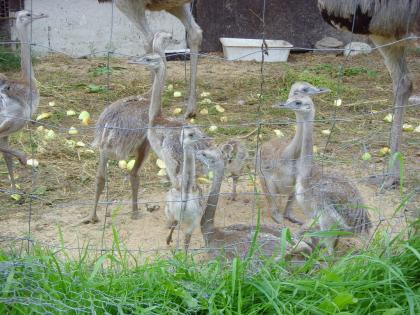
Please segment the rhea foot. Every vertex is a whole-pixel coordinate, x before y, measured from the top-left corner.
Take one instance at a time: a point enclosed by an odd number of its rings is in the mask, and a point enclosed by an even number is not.
[[[283,219],[282,217],[276,209],[275,211],[271,211],[271,217],[276,223],[281,224],[283,223]]]
[[[235,193],[230,194],[227,199],[231,201],[236,201],[237,199],[237,194]]]
[[[283,217],[291,222],[299,225],[303,225],[303,222],[293,216],[289,214],[284,214],[284,216]]]
[[[169,245],[172,243],[172,233],[171,233],[167,236],[166,240],[166,244]]]
[[[82,220],[82,223],[85,224],[94,224],[100,221],[99,220],[99,219],[97,215],[95,214],[91,216]]]
[[[141,218],[141,215],[139,211],[137,210],[136,210],[132,212],[131,217],[132,220],[137,220]]]

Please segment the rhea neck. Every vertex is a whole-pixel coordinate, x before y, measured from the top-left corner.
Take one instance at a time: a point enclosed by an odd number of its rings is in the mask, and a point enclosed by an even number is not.
[[[189,144],[183,144],[183,161],[181,190],[184,197],[185,198],[194,190],[195,186],[195,157],[193,147]]]
[[[213,173],[213,179],[212,183],[208,197],[206,206],[201,221],[201,229],[206,246],[209,244],[210,236],[214,228],[214,223],[215,213],[217,208],[221,186],[224,174],[224,162],[218,161],[217,165],[212,169]]]
[[[289,156],[293,156],[294,158],[298,158],[301,150],[302,142],[303,127],[304,121],[302,117],[296,113],[296,131],[294,136],[292,140],[287,146],[285,149],[285,155]]]
[[[31,45],[29,37],[29,30],[31,23],[23,25],[18,24],[16,28],[18,38],[21,43],[21,69],[24,81],[28,84],[33,84],[35,89],[36,83],[35,78],[32,66],[31,55]]]
[[[157,69],[153,73],[154,80],[153,81],[151,97],[151,101],[149,109],[149,125],[153,126],[156,122],[156,118],[161,115],[162,99],[162,94],[164,87],[165,83],[166,71],[166,62],[162,59]]]
[[[300,157],[298,161],[298,175],[301,179],[305,179],[310,178],[313,164],[313,127],[315,115],[314,109],[309,112],[304,114],[295,112],[298,116],[302,119],[303,123],[301,150]]]

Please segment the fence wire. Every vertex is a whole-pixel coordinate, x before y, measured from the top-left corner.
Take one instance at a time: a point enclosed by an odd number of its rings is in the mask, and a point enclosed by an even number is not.
[[[288,119],[267,119],[263,117],[263,108],[270,104],[264,99],[267,92],[267,65],[265,57],[269,50],[281,50],[287,48],[276,48],[268,47],[266,41],[266,0],[263,0],[261,11],[261,33],[262,43],[261,48],[232,60],[214,55],[201,53],[197,56],[225,63],[231,63],[253,55],[260,55],[258,104],[254,120],[235,123],[217,123],[217,128],[232,129],[243,127],[255,128],[253,135],[255,139],[252,148],[247,146],[250,156],[245,162],[250,170],[242,170],[240,174],[242,188],[250,183],[251,192],[239,192],[244,204],[251,204],[248,223],[255,225],[261,215],[260,210],[264,210],[263,201],[266,196],[260,189],[257,178],[260,171],[257,164],[257,157],[264,135],[264,128],[295,125],[295,121]],[[377,119],[385,113],[394,113],[395,106],[367,113],[355,112],[340,118],[338,106],[334,110],[332,116],[313,120],[315,124],[330,125],[328,137],[323,144],[323,151],[315,156],[322,166],[323,172],[329,171],[337,165],[356,168],[359,174],[346,177],[351,184],[358,185],[364,184],[374,177],[384,177],[388,176],[385,165],[380,171],[375,164],[372,172],[366,164],[354,162],[360,159],[360,152],[348,153],[346,157],[338,155],[354,146],[362,147],[361,151],[366,150],[366,144],[372,144],[377,140],[383,139],[383,134],[389,134],[389,130],[380,131],[373,130],[362,136],[337,143],[334,139],[338,124],[353,124],[358,119]],[[73,200],[69,203],[57,203],[36,193],[36,186],[40,175],[37,167],[31,167],[30,186],[28,191],[16,191],[0,188],[0,193],[7,195],[19,194],[28,200],[27,207],[26,236],[5,234],[0,233],[0,243],[17,242],[26,243],[28,252],[33,244],[59,249],[81,252],[87,246],[61,245],[53,241],[49,242],[37,238],[37,224],[48,224],[43,211],[34,211],[34,207],[39,203],[39,207],[52,207],[72,211],[79,207],[90,208],[94,203],[90,201]],[[104,253],[115,250],[107,244],[110,240],[110,228],[114,223],[116,217],[120,217],[119,226],[125,225],[125,216],[132,213],[119,208],[130,205],[130,200],[121,200],[121,196],[126,189],[126,183],[115,192],[111,192],[110,182],[113,180],[108,167],[106,179],[105,198],[98,204],[105,207],[99,233],[100,245],[88,245],[88,250]],[[409,181],[404,184],[410,187],[404,191],[404,196],[411,196],[402,202],[403,197],[392,193],[396,206],[401,205],[400,211],[389,215],[382,208],[391,200],[377,195],[375,189],[370,191],[372,197],[380,200],[372,210],[377,212],[377,219],[372,220],[375,232],[382,226],[397,234],[400,223],[407,221],[407,211],[411,215],[415,215],[419,208],[417,200],[418,183]],[[84,55],[83,58],[106,54],[106,69],[112,69],[113,58],[133,58],[137,55],[124,54],[114,50],[107,50]],[[29,123],[54,130],[63,136],[68,134],[68,128],[61,125],[37,120],[3,115],[8,118],[23,119]],[[125,251],[143,253],[157,253],[168,250],[168,246],[160,246],[165,241],[163,237],[147,249],[141,248],[141,244],[135,248],[124,248]],[[344,70],[351,57],[347,56],[339,65],[339,76],[336,83],[337,99],[343,98],[344,84]],[[31,49],[42,48],[53,54],[58,54],[74,59],[81,59],[62,51],[33,42],[33,33],[31,25],[30,43],[20,43],[23,45],[30,45]],[[420,40],[418,36],[409,35],[407,26],[407,33],[404,38],[372,48],[373,51],[389,46],[403,44],[408,41]],[[87,126],[77,128],[83,134],[90,134],[96,128],[122,129],[128,131],[135,131],[140,129],[111,126]],[[333,52],[342,53],[346,49],[336,48],[319,49],[311,47],[293,47],[293,51]],[[109,48],[113,47],[113,34],[116,8],[113,0],[111,7],[111,13],[109,29]],[[151,179],[149,175],[145,184],[149,190],[153,188],[164,190],[162,180]],[[138,204],[147,207],[154,204],[163,204],[161,195],[151,199],[140,200]],[[227,225],[232,216],[220,203],[217,212],[222,213],[223,225]],[[113,78],[110,70],[106,72],[106,85],[108,92],[112,89]],[[187,88],[188,77],[186,51],[178,55],[184,55],[184,81]],[[36,132],[32,128],[28,128],[30,143],[37,142]],[[343,107],[354,107],[371,101],[367,100],[350,104],[343,104]],[[140,219],[137,224],[146,233],[154,227],[145,226]],[[83,187],[78,191],[68,192],[77,194],[81,190],[93,196],[91,188]],[[205,124],[193,124],[206,130],[216,124],[212,123]],[[415,173],[419,171],[418,167],[407,164],[408,171]],[[19,43],[15,41],[2,41],[0,45],[14,45]],[[206,251],[204,247],[192,247],[191,252]],[[36,159],[35,145],[31,145],[31,158]],[[420,102],[404,106],[408,109],[419,107]],[[224,199],[230,196],[230,192],[222,192],[218,195]],[[36,12],[37,8],[31,0],[29,4],[30,10]],[[106,97],[106,104],[113,102],[109,92]],[[229,184],[225,179],[223,188],[230,190]],[[183,129],[189,125],[185,124],[181,127],[166,127]],[[161,210],[161,220],[156,224],[163,224],[163,215]],[[84,102],[83,98],[73,99],[78,102]],[[77,235],[77,243],[84,240]],[[203,200],[207,200],[208,194],[204,193]],[[178,230],[177,239],[180,244],[180,234]],[[16,229],[22,232],[23,224]],[[411,144],[415,145],[419,143],[417,139]],[[334,145],[335,152],[328,149]],[[84,154],[80,148],[77,155]],[[73,307],[72,311],[83,312]],[[283,195],[275,195],[275,197],[288,197]],[[244,219],[235,216],[233,220]],[[79,225],[70,224],[74,229]],[[127,239],[132,231],[127,231]],[[67,306],[63,304],[63,313]],[[87,170],[90,177],[95,177]],[[146,132],[149,127],[141,129]],[[353,28],[356,16],[354,13]],[[109,216],[113,216],[110,224]],[[76,150],[74,145],[70,150]],[[413,157],[407,156],[407,161]],[[65,225],[70,222],[60,222]],[[316,189],[315,185],[310,189]],[[112,189],[118,188],[113,185]]]

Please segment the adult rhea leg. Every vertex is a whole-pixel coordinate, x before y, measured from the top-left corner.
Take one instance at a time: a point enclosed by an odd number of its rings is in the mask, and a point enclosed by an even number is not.
[[[392,154],[401,150],[402,132],[402,128],[404,117],[405,109],[412,90],[412,83],[409,77],[409,73],[405,57],[405,47],[402,43],[401,45],[392,45],[381,47],[380,51],[384,58],[387,67],[392,79],[394,95],[393,115],[393,122],[391,130],[391,135],[390,146]],[[400,166],[397,160],[389,170],[390,175],[387,178],[384,184],[385,187],[391,187],[399,182],[399,170]],[[390,39],[376,36],[372,38],[376,45],[382,45],[390,42]]]
[[[190,75],[189,98],[186,112],[185,117],[194,117],[196,114],[197,105],[196,102],[197,71],[198,61],[198,55],[202,40],[202,31],[200,27],[196,22],[191,12],[190,5],[186,4],[181,7],[175,8],[169,11],[172,14],[178,18],[183,24],[186,30],[187,34],[187,40],[191,52],[190,57],[191,66]]]
[[[146,10],[145,5],[145,1],[133,0],[116,0],[116,5],[120,11],[126,15],[131,22],[135,24],[135,25],[140,31],[145,38],[144,43],[146,52],[152,52],[153,33],[150,28],[145,14]]]

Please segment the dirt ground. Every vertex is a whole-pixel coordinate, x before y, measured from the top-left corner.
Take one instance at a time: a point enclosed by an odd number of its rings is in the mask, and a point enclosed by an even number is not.
[[[317,110],[315,134],[315,144],[318,148],[317,160],[329,169],[340,170],[358,186],[368,206],[375,226],[397,232],[405,225],[405,214],[410,216],[420,209],[417,191],[399,213],[395,212],[403,197],[418,189],[420,181],[419,168],[420,150],[418,133],[404,132],[405,173],[403,195],[399,190],[381,191],[379,186],[368,181],[368,175],[382,174],[387,158],[379,155],[379,150],[388,144],[390,124],[383,120],[392,104],[392,89],[388,74],[378,53],[346,59],[336,55],[317,55],[309,54],[292,54],[288,63],[265,64],[262,78],[260,64],[251,62],[228,62],[213,58],[200,58],[198,94],[209,91],[211,103],[200,98],[200,110],[207,107],[209,114],[198,114],[195,123],[203,126],[218,142],[246,135],[255,130],[258,121],[263,123],[259,137],[254,133],[245,140],[251,157],[241,179],[238,190],[240,194],[237,201],[228,200],[231,180],[225,178],[215,224],[222,226],[238,223],[255,223],[258,209],[262,210],[262,223],[274,224],[267,214],[264,196],[256,197],[254,193],[253,158],[257,144],[276,136],[274,129],[280,129],[288,139],[294,132],[292,115],[270,108],[275,101],[284,100],[292,83],[299,79],[330,88],[333,92],[316,99]],[[94,123],[105,105],[121,97],[136,94],[147,94],[150,87],[150,75],[138,66],[127,64],[125,60],[111,59],[111,72],[104,67],[105,59],[72,59],[54,55],[37,61],[35,69],[40,85],[41,99],[38,114],[47,112],[52,114],[50,118],[31,123],[27,129],[13,137],[12,145],[37,159],[41,163],[35,171],[15,164],[21,192],[33,195],[32,201],[26,194],[18,203],[10,197],[9,184],[4,160],[0,161],[0,239],[3,245],[9,240],[28,236],[30,223],[30,236],[35,240],[57,247],[62,236],[64,246],[77,252],[77,248],[88,245],[93,248],[110,247],[113,241],[112,224],[116,227],[126,248],[152,254],[169,248],[165,243],[168,231],[165,220],[163,200],[168,186],[165,178],[157,176],[156,157],[152,154],[142,171],[139,198],[142,217],[136,220],[130,218],[130,187],[126,172],[118,168],[117,161],[110,161],[108,175],[108,193],[103,195],[98,215],[101,221],[94,225],[79,224],[93,206],[97,151],[90,151]],[[171,84],[185,96],[184,62],[169,62],[169,75],[167,85]],[[412,72],[415,93],[420,94],[420,54],[414,50],[409,56],[409,65]],[[184,98],[173,98],[173,91],[166,91],[164,99],[164,112],[169,116],[182,116],[173,114],[174,109],[183,106]],[[66,116],[68,110],[89,111],[94,121],[89,127],[82,126],[76,116]],[[408,107],[406,122],[416,127],[420,124],[420,113],[417,107]],[[200,248],[202,245],[200,230],[194,232],[191,248]],[[54,139],[47,139],[45,131],[38,130],[40,125],[55,132]],[[160,208],[152,212],[146,210],[146,205],[158,204]],[[77,135],[69,135],[68,130],[72,125],[80,131]],[[364,161],[361,157],[364,152],[371,152],[372,160]],[[109,201],[108,211],[113,215],[105,220],[105,201]],[[210,125],[219,125],[218,131],[212,133],[207,130]],[[333,105],[336,98],[343,99],[340,108]],[[76,141],[83,141],[87,147],[74,147]],[[219,113],[214,105],[222,105],[226,112]],[[330,139],[320,131],[331,129]],[[285,222],[293,231],[299,226]],[[299,210],[294,209],[300,218],[305,218]],[[338,119],[333,129],[334,117]],[[261,79],[265,82],[261,91]],[[203,185],[205,192],[209,185]]]

